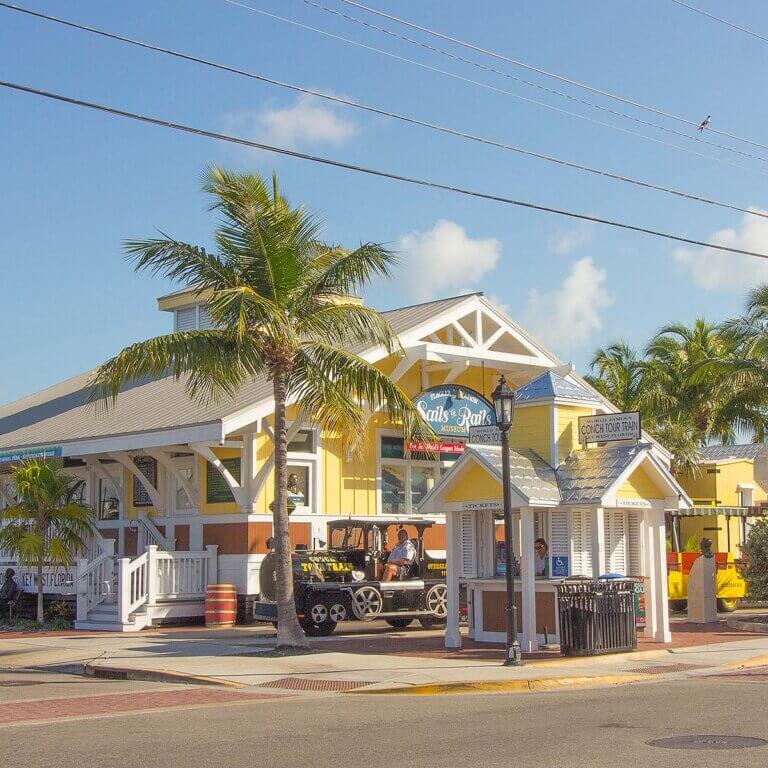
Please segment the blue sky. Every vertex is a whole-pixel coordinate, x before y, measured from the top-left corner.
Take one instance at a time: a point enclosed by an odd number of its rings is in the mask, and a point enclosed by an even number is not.
[[[351,246],[372,239],[401,250],[404,264],[396,280],[370,287],[365,300],[382,309],[473,289],[484,290],[582,372],[594,348],[620,336],[639,346],[663,323],[705,315],[713,320],[741,311],[746,289],[768,278],[768,265],[735,256],[677,252],[675,243],[436,191],[418,189],[133,123],[2,90],[0,94],[1,189],[3,351],[0,402],[6,402],[92,367],[130,342],[169,331],[171,318],[156,309],[155,298],[172,287],[158,279],[134,274],[120,253],[123,239],[152,236],[156,227],[184,240],[209,246],[213,220],[198,186],[207,163],[277,173],[288,197],[324,214],[328,240]],[[269,86],[153,54],[0,9],[0,54],[4,79],[363,164],[707,239],[714,235],[738,246],[768,251],[768,227],[758,218],[668,197],[348,109],[301,98]],[[768,162],[734,156],[612,117],[606,121],[747,166],[735,168],[450,79],[300,30],[218,0],[30,2],[29,7],[513,144],[749,207],[767,208]],[[767,45],[663,0],[514,3],[370,0],[371,4],[555,72],[696,119],[712,113],[712,126],[768,144],[768,102],[762,97]],[[412,47],[309,7],[300,0],[243,0],[249,4],[600,120],[607,116]],[[698,6],[768,34],[768,8],[758,0],[745,0],[734,7],[698,0]],[[546,85],[567,87],[496,61],[497,67]],[[569,92],[616,107],[607,100],[569,88]]]

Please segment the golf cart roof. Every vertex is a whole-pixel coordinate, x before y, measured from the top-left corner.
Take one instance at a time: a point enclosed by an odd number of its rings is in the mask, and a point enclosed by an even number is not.
[[[399,525],[403,526],[410,525],[420,528],[428,528],[438,522],[431,518],[410,516],[411,517],[400,516],[357,516],[328,522],[329,529],[336,528],[343,528],[352,526],[385,528],[391,525]]]

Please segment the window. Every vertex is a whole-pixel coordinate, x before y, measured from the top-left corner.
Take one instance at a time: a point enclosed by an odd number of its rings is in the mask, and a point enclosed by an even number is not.
[[[310,453],[314,454],[316,451],[315,431],[311,429],[302,429],[289,441],[287,449],[289,453]]]
[[[299,507],[311,506],[310,486],[310,468],[306,465],[298,465],[291,464],[287,465],[288,475],[287,479],[288,501]]]
[[[186,511],[191,509],[192,505],[190,500],[180,481],[176,478],[175,495],[175,507],[176,511]],[[193,482],[193,468],[177,468],[178,473],[191,483]]]
[[[207,503],[217,503],[234,502],[234,497],[229,487],[221,474],[216,467],[209,463],[206,463],[206,499]],[[239,484],[241,480],[241,461],[239,457],[220,460],[222,464]]]
[[[119,499],[116,495],[114,487],[111,483],[106,482],[102,479],[99,479],[99,491],[98,516],[100,520],[111,520],[118,519],[120,515],[120,508]]]
[[[405,490],[406,486],[407,468],[405,465],[384,465],[382,468],[382,514],[406,514],[408,505]]]
[[[139,456],[134,458],[135,466],[140,470],[155,489],[157,488],[157,463],[154,458],[145,456]],[[140,480],[134,476],[133,479],[133,507],[152,507],[152,501],[148,492]]]
[[[175,313],[175,331],[183,331],[194,330],[197,326],[197,306],[177,309]]]

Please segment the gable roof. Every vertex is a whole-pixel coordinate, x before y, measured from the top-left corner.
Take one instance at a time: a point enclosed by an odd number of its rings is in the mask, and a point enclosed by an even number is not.
[[[736,459],[746,459],[753,460],[768,450],[768,443],[748,443],[750,444],[732,445],[718,445],[706,446],[698,450],[702,457],[697,463],[704,463],[714,461],[722,461]]]
[[[517,389],[515,393],[516,403],[522,403],[546,400],[564,399],[574,401],[579,401],[602,405],[602,401],[591,392],[577,383],[570,381],[551,371],[548,371]]]
[[[198,440],[223,438],[221,420],[233,413],[272,398],[272,384],[263,378],[256,379],[243,386],[236,396],[207,404],[190,399],[185,389],[187,377],[176,380],[171,376],[137,381],[126,385],[115,403],[106,413],[97,411],[89,402],[88,384],[94,373],[93,369],[34,394],[0,407],[0,450],[40,445],[61,444],[128,434],[140,434],[194,427],[209,427],[199,431]],[[444,312],[465,302],[474,294],[465,295],[414,305],[383,312],[397,336],[429,319],[437,312]],[[351,350],[359,355],[369,348],[359,345]]]

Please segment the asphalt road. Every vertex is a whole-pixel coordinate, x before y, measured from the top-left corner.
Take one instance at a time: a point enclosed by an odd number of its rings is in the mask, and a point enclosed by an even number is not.
[[[768,764],[768,747],[728,751],[675,751],[646,746],[646,741],[671,735],[708,734],[768,737],[765,677],[750,681],[702,679],[648,683],[597,690],[499,695],[463,695],[420,697],[352,696],[224,702],[132,714],[0,727],[0,765],[9,768],[40,768],[46,766],[189,768],[236,765],[289,768],[300,766],[343,768],[398,765],[419,768],[466,766],[540,766],[610,768],[633,766],[751,766]],[[89,688],[99,683],[90,682],[70,695],[132,690],[129,684]],[[29,696],[46,697],[45,678]],[[149,693],[147,685],[135,684],[144,697]],[[61,687],[60,679],[49,684]]]

